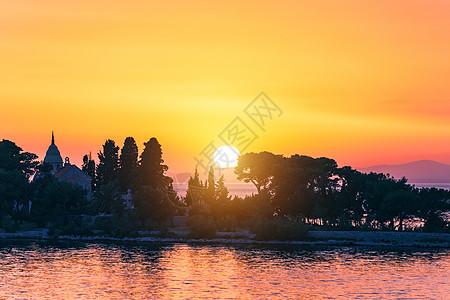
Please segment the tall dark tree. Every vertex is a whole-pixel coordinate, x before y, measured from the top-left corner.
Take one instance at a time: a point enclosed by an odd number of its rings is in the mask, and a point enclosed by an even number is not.
[[[317,168],[317,163],[314,158],[307,156],[294,155],[289,158],[284,158],[281,164],[278,165],[273,172],[274,176],[271,186],[274,192],[273,204],[278,214],[285,215],[297,215],[302,214],[308,217],[310,216],[317,200],[315,186],[315,182],[318,175]]]
[[[82,171],[84,172],[91,177],[91,189],[94,190],[95,185],[96,167],[95,162],[92,158],[90,152],[89,155],[84,155],[83,158]]]
[[[140,164],[137,171],[137,186],[134,193],[134,203],[138,214],[141,220],[150,219],[161,221],[169,217],[171,210],[169,209],[170,203],[170,198],[172,179],[164,174],[168,169],[168,166],[163,164],[161,145],[159,143],[156,138],[152,137],[148,142],[144,143],[145,147],[140,157]]]
[[[165,162],[162,158],[162,151],[161,146],[157,140],[157,139],[153,137],[148,142],[144,143],[145,147],[140,157],[139,176],[138,180],[140,185],[149,186],[154,189],[158,189],[162,187],[167,188],[167,181],[164,174],[168,169],[168,166],[163,164]]]
[[[364,175],[364,185],[361,192],[363,199],[363,207],[366,214],[366,222],[373,228],[381,229],[389,225],[390,228],[393,228],[394,223],[386,205],[383,202],[389,194],[399,189],[406,189],[406,179],[397,180],[385,174],[379,173],[370,173]]]
[[[18,170],[24,173],[28,179],[35,173],[35,169],[38,164],[37,155],[27,152],[23,152],[23,150],[13,142],[8,140],[3,139],[0,143],[0,168],[9,171]]]
[[[29,181],[31,176],[35,173],[38,165],[37,157],[34,153],[25,152],[13,142],[8,140],[3,139],[0,143],[0,217],[5,213],[9,214],[16,222],[22,221],[28,212],[29,208],[29,203],[31,192]]]
[[[189,206],[193,205],[194,203],[198,202],[202,199],[203,193],[203,185],[200,179],[199,174],[197,169],[196,167],[194,174],[194,176],[190,176],[188,182],[188,187],[186,193],[185,199],[185,203]]]
[[[419,198],[417,216],[424,220],[424,230],[427,231],[450,232],[450,220],[448,220],[448,216],[450,211],[450,191],[442,189],[432,188],[421,188],[419,191]]]
[[[340,190],[336,198],[339,214],[340,215],[339,220],[340,225],[344,226],[351,225],[362,225],[362,222],[364,215],[362,191],[364,186],[364,174],[361,173],[347,166],[338,169],[338,171]]]
[[[207,180],[206,180],[204,189],[203,194],[203,198],[206,203],[211,206],[211,205],[215,205],[216,199],[215,187],[214,174],[214,167],[210,165],[210,169],[209,171]]]
[[[126,193],[128,189],[130,189],[133,187],[136,176],[136,171],[138,167],[138,148],[135,141],[133,137],[127,137],[124,142],[124,144],[121,150],[119,161],[120,167],[119,176],[120,192]]]
[[[97,165],[96,176],[97,174],[96,181],[96,186],[99,187],[108,183],[114,181],[118,180],[119,160],[118,152],[120,148],[114,144],[116,143],[112,140],[108,139],[103,146],[103,151],[98,152],[99,164]]]
[[[215,192],[216,198],[219,203],[224,203],[230,200],[229,192],[227,187],[225,186],[225,182],[224,175],[222,175],[218,180],[216,184],[215,185]]]
[[[319,212],[318,208],[320,208],[320,213],[315,215],[325,221],[325,225],[331,225],[335,226],[339,217],[339,212],[336,201],[338,180],[337,175],[337,163],[332,159],[322,157],[314,159],[315,165],[313,171],[314,176],[313,185],[312,185],[315,191],[316,198],[315,211]]]
[[[407,189],[398,189],[386,195],[383,200],[380,206],[380,211],[386,219],[390,219],[390,229],[393,230],[397,227],[399,231],[403,231],[403,224],[404,220],[410,217],[414,216],[415,210],[417,206],[418,198],[418,193],[412,190],[412,187]]]

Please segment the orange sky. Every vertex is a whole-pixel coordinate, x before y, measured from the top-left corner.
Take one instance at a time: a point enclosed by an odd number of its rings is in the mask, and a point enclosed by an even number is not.
[[[194,157],[230,123],[263,90],[285,112],[281,117],[270,122],[265,133],[258,131],[259,139],[249,146],[248,151],[270,151],[288,155],[296,153],[335,158],[340,165],[349,164],[356,167],[382,163],[400,163],[422,159],[432,159],[450,164],[450,2],[446,1],[225,1],[86,1],[2,0],[0,6],[0,138],[10,139],[26,150],[37,153],[42,159],[50,142],[51,129],[55,131],[56,142],[63,156],[69,156],[72,162],[80,164],[82,155],[91,151],[94,155],[107,138],[113,138],[121,147],[126,136],[135,136],[141,151],[143,142],[155,135],[163,146],[164,157],[172,172],[191,171],[195,164]]]

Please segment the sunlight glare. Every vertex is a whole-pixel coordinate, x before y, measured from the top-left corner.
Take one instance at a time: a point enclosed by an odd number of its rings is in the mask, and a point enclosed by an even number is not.
[[[237,166],[237,160],[240,154],[238,150],[235,147],[228,145],[218,148],[215,152],[213,158],[216,165],[220,168],[231,168]]]

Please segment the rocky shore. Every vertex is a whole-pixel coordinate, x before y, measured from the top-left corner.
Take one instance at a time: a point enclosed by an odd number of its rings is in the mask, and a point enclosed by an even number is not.
[[[230,244],[280,244],[303,245],[355,246],[375,246],[398,247],[442,248],[450,248],[450,234],[446,233],[427,233],[405,232],[365,231],[309,231],[306,241],[258,241],[254,239],[255,235],[247,231],[237,232],[217,232],[216,238],[208,239],[191,239],[187,237],[187,232],[181,231],[171,231],[173,237],[168,238],[160,236],[158,231],[146,232],[145,236],[139,237],[113,238],[114,237],[96,236],[81,237],[75,236],[62,236],[52,237],[47,234],[48,229],[35,229],[37,230],[22,231],[11,233],[0,231],[0,239],[34,239],[57,240],[98,241],[120,241],[174,243],[207,243]]]

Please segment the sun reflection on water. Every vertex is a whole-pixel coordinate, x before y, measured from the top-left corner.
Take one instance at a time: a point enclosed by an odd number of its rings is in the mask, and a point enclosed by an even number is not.
[[[11,245],[0,245],[0,298],[106,298],[110,299],[119,298],[253,298],[285,297],[294,298],[381,298],[409,297],[414,298],[443,298],[449,291],[450,250],[426,252],[398,252],[357,248],[319,249],[307,249],[299,247],[280,247],[190,245],[184,244],[135,246],[100,244],[50,245],[28,242]]]

